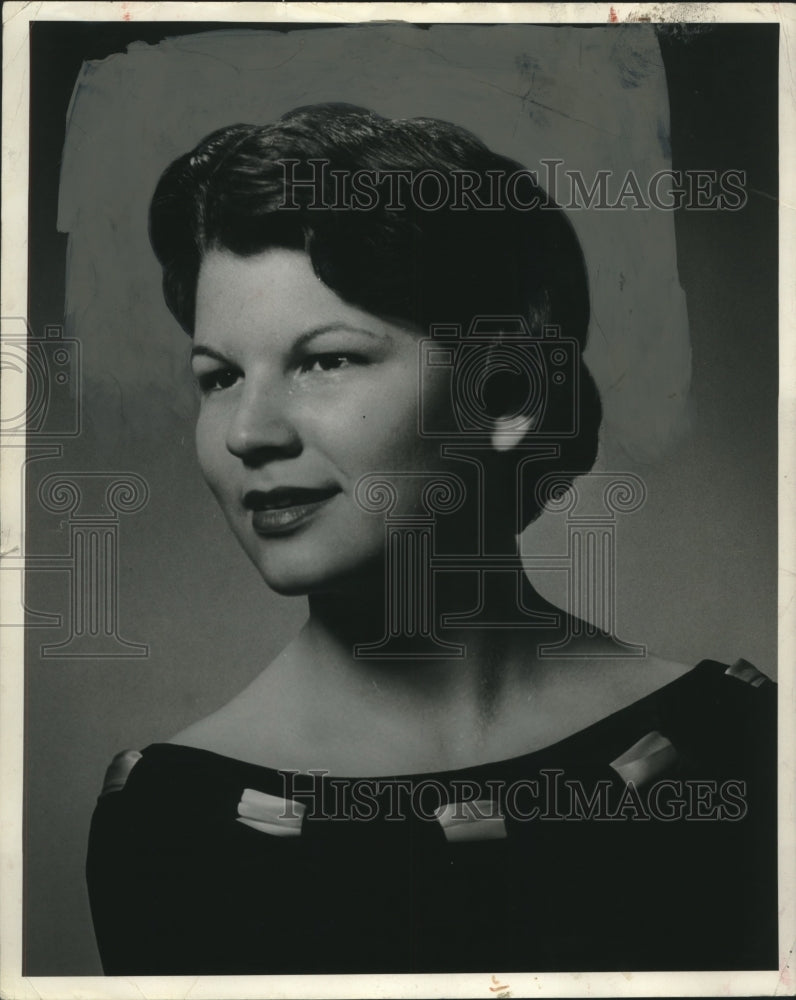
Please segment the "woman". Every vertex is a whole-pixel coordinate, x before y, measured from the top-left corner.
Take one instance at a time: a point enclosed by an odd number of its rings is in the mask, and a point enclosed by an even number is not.
[[[776,961],[774,685],[747,663],[686,665],[653,656],[628,657],[626,645],[542,600],[523,573],[515,539],[545,501],[591,467],[596,454],[601,405],[581,356],[590,317],[585,267],[573,229],[528,172],[454,125],[423,119],[393,121],[351,106],[325,105],[296,110],[272,126],[222,128],[165,171],[152,202],[151,238],[163,271],[166,302],[192,340],[192,365],[201,398],[196,445],[202,470],[233,531],[268,586],[282,594],[308,595],[309,617],[299,636],[231,703],[164,743],[116,756],[94,815],[88,861],[89,888],[100,951],[108,974],[764,968]]]

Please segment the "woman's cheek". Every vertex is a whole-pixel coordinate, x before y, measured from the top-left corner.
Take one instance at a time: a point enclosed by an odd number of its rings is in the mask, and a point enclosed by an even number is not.
[[[197,421],[195,433],[195,444],[198,463],[205,479],[213,492],[220,500],[222,493],[222,485],[226,478],[224,474],[225,459],[229,456],[218,422],[200,413]]]

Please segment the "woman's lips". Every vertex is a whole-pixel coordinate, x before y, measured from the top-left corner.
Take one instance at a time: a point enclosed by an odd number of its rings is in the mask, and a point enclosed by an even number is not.
[[[289,533],[307,521],[339,492],[339,489],[279,488],[271,491],[263,492],[253,491],[246,496],[244,503],[252,509],[252,526],[257,533],[263,536],[275,536]]]

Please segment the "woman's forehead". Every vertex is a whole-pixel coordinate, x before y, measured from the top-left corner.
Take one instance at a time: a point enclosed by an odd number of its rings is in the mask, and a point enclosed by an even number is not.
[[[201,343],[208,339],[244,337],[273,338],[290,340],[308,333],[339,328],[385,338],[409,331],[405,324],[374,315],[344,300],[318,277],[308,254],[301,250],[273,247],[252,255],[242,256],[222,248],[209,250],[202,261],[197,285],[195,343]]]

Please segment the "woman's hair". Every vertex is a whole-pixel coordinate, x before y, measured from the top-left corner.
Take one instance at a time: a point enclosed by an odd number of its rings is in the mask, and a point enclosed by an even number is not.
[[[268,126],[235,125],[216,131],[168,167],[157,185],[150,211],[150,238],[162,267],[165,302],[186,332],[193,334],[197,283],[203,256],[212,249],[224,249],[246,257],[275,246],[306,251],[319,278],[342,299],[375,315],[410,322],[428,336],[433,326],[459,327],[465,335],[477,318],[522,317],[548,358],[554,344],[544,336],[545,328],[558,327],[561,338],[575,343],[566,391],[547,391],[547,404],[535,431],[553,438],[560,432],[558,458],[525,463],[535,482],[546,473],[559,472],[565,481],[589,470],[595,460],[601,409],[596,387],[582,360],[590,314],[586,269],[578,240],[568,219],[519,163],[494,153],[467,130],[435,118],[387,119],[368,110],[345,104],[325,104],[296,109]],[[524,489],[523,524],[541,513],[532,490]],[[511,387],[492,384],[490,396],[505,399]]]

